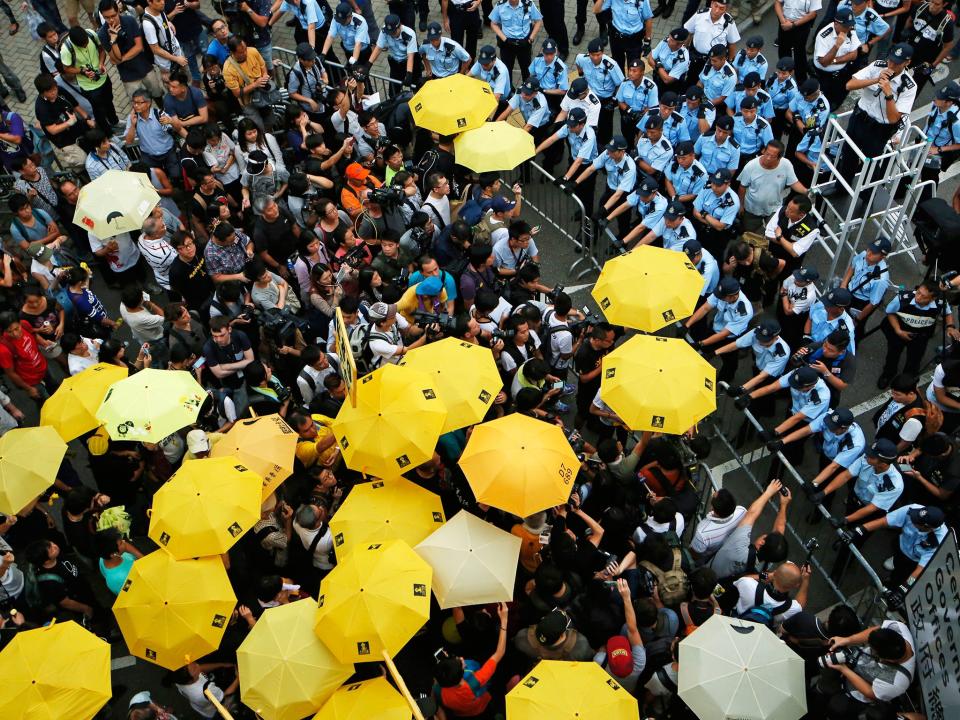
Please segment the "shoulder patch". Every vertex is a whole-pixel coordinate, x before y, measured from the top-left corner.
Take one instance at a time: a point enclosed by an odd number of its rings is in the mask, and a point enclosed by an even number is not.
[[[828,38],[834,30],[832,25],[826,28],[820,32],[819,37],[824,38]]]
[[[660,141],[660,145],[663,149],[667,150],[671,150],[672,149],[669,142],[667,140],[663,139]]]
[[[757,57],[757,61],[762,64],[768,64],[766,59],[762,53],[758,53]]]
[[[735,71],[731,68],[729,64],[726,64],[722,69],[722,73],[727,76],[735,75]]]
[[[731,136],[728,140],[728,141],[731,145],[733,147],[738,150],[739,150],[740,146],[738,142]]]

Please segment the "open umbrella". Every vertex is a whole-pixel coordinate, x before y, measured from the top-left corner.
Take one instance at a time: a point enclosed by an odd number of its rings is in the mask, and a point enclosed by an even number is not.
[[[442,429],[444,433],[474,424],[482,420],[502,387],[502,381],[491,351],[485,347],[450,337],[421,346],[404,355],[399,364],[427,373],[431,377],[439,398],[447,410],[447,416]]]
[[[344,461],[350,469],[379,477],[394,478],[432,458],[446,415],[446,410],[440,400],[432,378],[417,370],[392,364],[387,364],[360,379],[355,408],[345,403],[331,426],[343,455]]]
[[[207,395],[190,372],[184,371],[146,369],[111,385],[95,417],[105,426],[111,439],[156,443],[171,434],[195,422],[201,406]]]
[[[429,618],[431,567],[400,539],[357,547],[344,562],[339,564],[321,581],[314,631],[342,663],[378,661],[384,649],[394,656]]]
[[[602,359],[601,398],[632,430],[649,431],[682,434],[716,409],[715,369],[682,339],[645,335],[636,335]]]
[[[35,498],[51,486],[54,481],[67,448],[66,444],[54,428],[46,426],[11,429],[0,438],[0,511],[9,515],[14,515],[25,507]]]
[[[96,414],[109,387],[114,383],[128,376],[128,370],[124,367],[103,363],[99,363],[71,377],[67,377],[53,394],[43,403],[40,413],[40,424],[54,427],[66,443],[99,427],[101,422],[96,418]]]
[[[382,676],[372,679],[343,686],[331,696],[312,720],[401,720],[410,720],[411,714],[410,708],[399,692]]]
[[[636,699],[624,689],[597,663],[542,660],[506,696],[506,708],[508,720],[541,720],[546,717],[555,720],[636,720],[639,711]]]
[[[128,649],[132,654],[171,670],[175,670],[217,649],[237,601],[220,557],[209,557],[190,560],[177,560],[163,550],[157,550],[135,561],[112,608]]]
[[[568,500],[580,463],[559,426],[519,414],[511,414],[482,424],[474,428],[458,463],[467,478],[477,500],[522,517],[565,503]]]
[[[220,441],[213,445],[210,454],[212,458],[234,456],[244,465],[263,479],[262,496],[264,500],[277,489],[282,482],[293,472],[295,452],[298,438],[296,432],[277,414],[238,420]]]
[[[746,720],[796,720],[807,713],[804,661],[770,630],[760,624],[715,614],[679,644],[678,695],[701,720],[741,719]]]
[[[73,222],[98,238],[105,239],[130,231],[140,231],[145,220],[161,198],[146,174],[110,169],[91,182],[81,187]]]
[[[354,665],[339,662],[312,631],[316,607],[310,598],[267,609],[260,618],[237,650],[241,700],[265,720],[298,720],[319,709],[335,690],[354,673]]]
[[[155,493],[150,514],[149,536],[175,558],[180,560],[226,553],[242,535],[254,525],[260,517],[262,478],[243,466],[236,457],[199,459],[187,462]]]
[[[606,262],[591,293],[609,322],[647,332],[653,332],[691,315],[694,311],[703,285],[703,278],[684,253],[651,246],[640,246],[625,255],[613,258]]]
[[[461,511],[417,545],[414,549],[433,569],[433,590],[441,609],[470,605],[476,605],[511,601],[513,594],[521,539],[496,527],[465,511]]]
[[[368,543],[396,539],[403,540],[412,546],[418,543],[443,524],[445,519],[439,496],[403,478],[387,480],[376,480],[355,485],[346,499],[330,520],[330,528],[334,536],[334,544],[338,560],[342,561],[354,548]]]
[[[0,654],[0,674],[3,678],[3,689],[0,693],[0,717],[9,720],[21,718],[25,720],[90,720],[111,697],[110,645],[73,621],[67,621],[16,633]]]
[[[453,135],[482,126],[497,107],[497,101],[492,89],[487,82],[458,73],[447,77],[433,80],[423,85],[409,101],[409,106],[414,122],[418,127],[433,131],[441,135]]]
[[[535,155],[535,143],[532,135],[524,130],[506,122],[485,122],[481,127],[464,132],[457,136],[454,141],[457,163],[478,173],[487,172],[512,170]],[[490,150],[496,148],[495,153]]]

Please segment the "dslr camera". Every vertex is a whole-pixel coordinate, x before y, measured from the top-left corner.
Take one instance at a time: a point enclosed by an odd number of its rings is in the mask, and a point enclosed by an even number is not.
[[[395,186],[384,186],[368,191],[368,199],[385,207],[393,207],[402,204],[406,197],[402,187]]]
[[[551,304],[555,304],[559,295],[564,292],[565,286],[561,284],[557,284],[552,290],[545,294],[545,300]]]
[[[431,313],[423,311],[414,311],[414,319],[416,324],[424,328],[428,338],[434,338],[444,336],[455,336],[457,323],[455,318],[446,313]],[[432,326],[437,326],[439,330],[436,329]]]
[[[817,660],[819,667],[824,668],[830,665],[842,665],[855,666],[863,651],[858,648],[847,647],[841,650],[830,652],[818,658]]]

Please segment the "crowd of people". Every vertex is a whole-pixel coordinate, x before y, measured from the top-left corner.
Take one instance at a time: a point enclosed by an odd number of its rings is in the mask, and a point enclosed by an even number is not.
[[[491,119],[513,119],[534,137],[540,162],[593,214],[600,243],[612,236],[621,253],[648,243],[685,253],[704,279],[697,311],[685,321],[693,347],[713,360],[733,402],[771,425],[759,439],[799,466],[806,445],[819,454],[819,472],[801,486],[815,522],[823,505],[843,544],[860,545],[879,533],[894,544],[884,572],[893,613],[956,521],[960,361],[946,356],[926,388],[917,381],[939,324],[952,341],[960,339],[943,285],[933,281],[891,294],[888,238],[877,237],[854,258],[838,286],[820,294],[816,267],[805,259],[822,235],[807,191],[823,153],[846,178],[860,171],[854,152],[821,144],[828,120],[852,91],[862,90],[847,130],[868,157],[878,153],[909,119],[918,92],[953,51],[954,23],[948,1],[896,2],[777,0],[777,47],[740,34],[724,0],[690,0],[676,28],[656,39],[648,0],[596,0],[596,36],[587,39],[586,1],[579,0],[571,39],[559,0],[444,1],[438,23],[425,2],[343,2],[243,0],[201,9],[199,0],[67,2],[67,23],[53,1],[30,0],[41,17],[33,118],[6,108],[0,114],[0,161],[13,178],[0,279],[0,362],[9,394],[0,391],[0,433],[24,424],[64,380],[97,364],[190,371],[208,393],[196,424],[153,444],[109,439],[101,430],[82,437],[49,491],[0,523],[0,644],[19,630],[73,618],[118,641],[110,607],[134,561],[152,547],[145,538],[151,497],[187,459],[204,458],[241,417],[279,413],[298,436],[295,471],[263,506],[261,519],[231,550],[226,562],[239,602],[220,649],[165,678],[188,701],[190,718],[217,716],[202,691],[210,689],[241,717],[235,650],[266,609],[312,595],[337,561],[329,521],[362,475],[344,466],[330,425],[348,397],[349,371],[334,342],[338,314],[361,376],[444,336],[490,348],[504,381],[487,419],[517,412],[562,426],[583,461],[570,503],[522,519],[477,502],[457,464],[471,428],[442,435],[433,460],[403,475],[440,496],[447,518],[463,508],[522,539],[515,596],[509,605],[440,609],[395,659],[425,717],[502,717],[505,693],[541,659],[595,661],[638,700],[644,717],[684,716],[677,692],[679,642],[716,613],[770,626],[807,662],[809,716],[913,718],[902,701],[916,674],[915,641],[900,619],[869,626],[844,604],[824,615],[807,602],[812,570],[784,533],[794,493],[776,478],[753,500],[719,489],[699,515],[695,456],[709,454],[704,437],[634,436],[600,395],[602,360],[628,332],[582,310],[540,270],[551,243],[524,219],[524,187],[457,165],[453,138],[409,126],[403,104],[421,84],[461,72],[488,82],[499,103]],[[101,238],[76,221],[80,188],[112,170],[145,173],[161,199],[139,230]],[[857,371],[856,348],[873,316],[879,317],[887,353],[876,384],[891,395],[865,428],[842,400]],[[960,85],[944,83],[923,123],[932,146],[923,177],[937,180],[960,153]],[[173,717],[157,687],[115,711],[131,720]],[[297,58],[285,68],[273,48],[271,30],[282,19],[293,27]],[[387,59],[393,97],[371,102],[368,72],[382,54]],[[115,107],[117,78],[133,106],[124,118]],[[28,96],[14,73],[2,73],[19,102]],[[772,527],[757,527],[770,503],[777,507]],[[782,418],[773,397],[782,389],[789,398]],[[358,678],[381,673],[371,664],[358,666]],[[842,509],[833,499],[848,484]]]

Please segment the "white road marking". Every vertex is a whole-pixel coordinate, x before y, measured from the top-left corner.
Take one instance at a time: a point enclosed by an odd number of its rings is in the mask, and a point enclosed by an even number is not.
[[[136,657],[130,655],[111,659],[111,670],[114,671],[134,666],[137,661]]]

